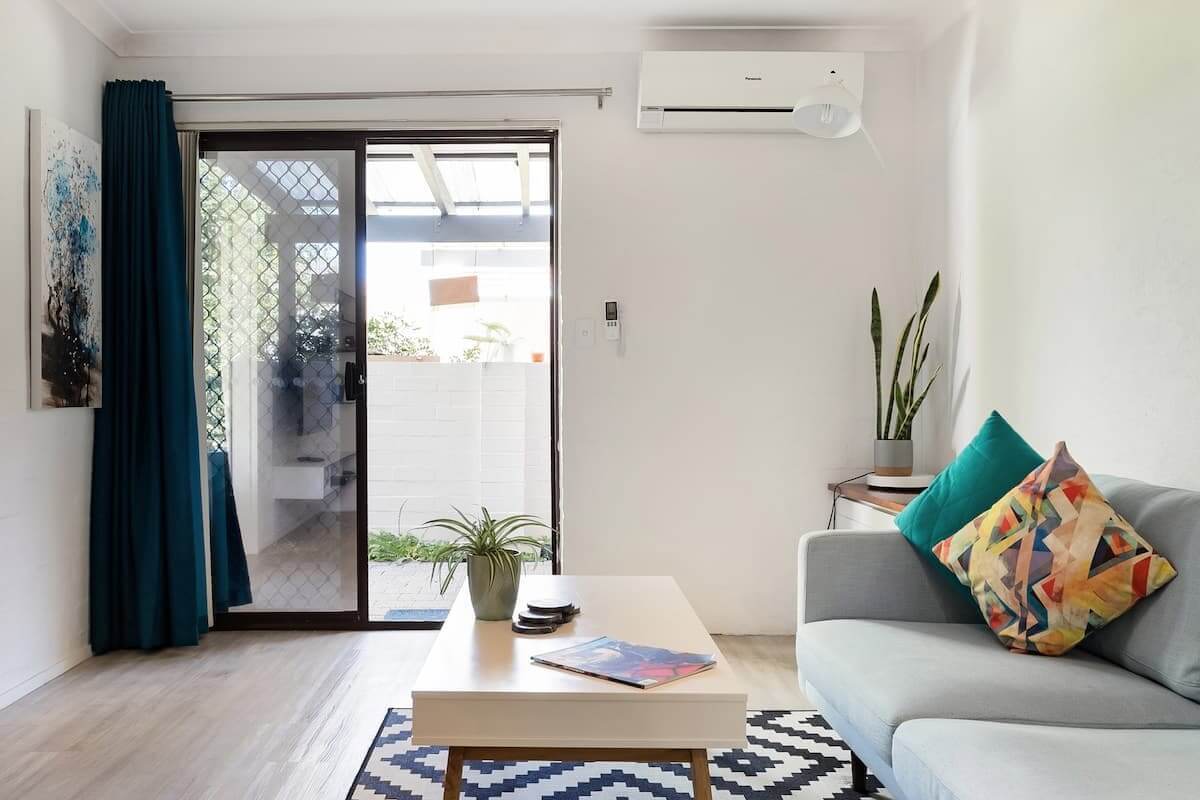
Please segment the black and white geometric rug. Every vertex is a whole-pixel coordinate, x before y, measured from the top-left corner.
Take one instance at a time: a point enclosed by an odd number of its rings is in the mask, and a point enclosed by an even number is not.
[[[813,711],[755,711],[747,714],[747,748],[732,750],[711,750],[709,756],[714,800],[857,800],[860,796],[850,789],[849,751],[820,715]],[[463,797],[472,800],[692,800],[689,766],[682,764],[627,764],[543,762],[467,762],[463,777]],[[390,709],[347,800],[437,800],[442,797],[442,779],[447,754],[443,748],[411,744],[411,710]],[[878,791],[880,785],[870,776],[871,788]]]

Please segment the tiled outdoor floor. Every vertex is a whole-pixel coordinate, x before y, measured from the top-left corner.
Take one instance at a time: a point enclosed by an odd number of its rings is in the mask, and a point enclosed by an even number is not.
[[[236,611],[334,611],[353,610],[357,604],[355,553],[356,531],[355,520],[351,514],[316,514],[309,522],[270,544],[259,553],[246,554],[254,604],[238,607]]]

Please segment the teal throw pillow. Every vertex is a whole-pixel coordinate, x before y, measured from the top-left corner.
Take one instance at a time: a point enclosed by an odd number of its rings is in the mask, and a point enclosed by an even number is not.
[[[955,533],[990,507],[1045,461],[997,412],[993,410],[972,440],[945,469],[940,472],[928,488],[914,499],[896,518],[897,527],[921,554],[944,570],[932,553],[934,545]],[[955,579],[954,585],[968,597],[970,592]]]

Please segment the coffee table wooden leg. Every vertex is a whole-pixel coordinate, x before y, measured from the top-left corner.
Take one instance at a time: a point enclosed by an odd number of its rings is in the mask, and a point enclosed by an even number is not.
[[[703,749],[692,749],[691,754],[691,773],[693,785],[693,795],[696,800],[711,800],[711,786],[708,766],[707,751]]]
[[[464,758],[463,748],[452,746],[448,749],[447,767],[445,771],[443,800],[459,800],[461,791],[461,782]]]

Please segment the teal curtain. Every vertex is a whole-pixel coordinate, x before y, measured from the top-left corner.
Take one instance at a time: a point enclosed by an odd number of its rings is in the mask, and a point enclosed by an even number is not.
[[[208,452],[210,511],[209,523],[213,606],[216,612],[225,612],[235,606],[250,604],[252,600],[251,585],[229,467],[228,455],[222,450],[215,449]]]
[[[90,642],[95,654],[122,648],[146,649],[197,644],[207,625],[198,438],[187,293],[180,157],[171,103],[164,84],[156,81],[116,81],[106,84],[103,100],[102,227],[103,406],[96,413],[93,459],[90,568]]]

